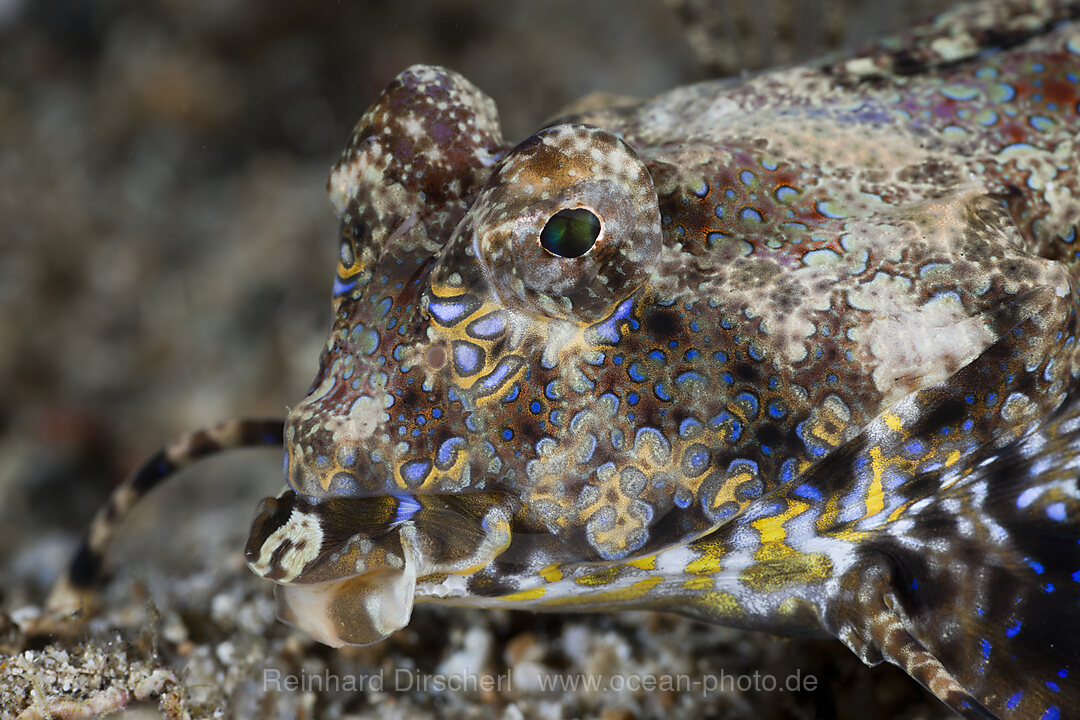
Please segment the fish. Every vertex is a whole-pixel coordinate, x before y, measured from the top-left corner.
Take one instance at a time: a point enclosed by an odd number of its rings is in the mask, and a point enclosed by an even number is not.
[[[1077,353],[1080,91],[1080,10],[1075,3],[982,2],[850,57],[682,87],[635,103],[596,100],[559,116],[516,145],[504,141],[494,101],[452,69],[418,65],[401,72],[361,117],[327,184],[341,226],[331,329],[309,392],[283,419],[236,420],[186,435],[156,453],[122,485],[98,517],[49,601],[57,609],[84,605],[101,573],[107,543],[142,496],[199,458],[243,446],[283,446],[286,488],[258,506],[244,553],[250,570],[274,583],[281,619],[333,647],[377,643],[408,624],[417,603],[560,612],[660,609],[739,628],[840,640],[867,664],[894,663],[964,718],[1064,718],[1080,709],[1080,410]]]

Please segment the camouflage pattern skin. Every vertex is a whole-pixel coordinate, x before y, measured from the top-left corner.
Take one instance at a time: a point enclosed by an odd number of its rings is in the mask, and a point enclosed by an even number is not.
[[[331,645],[374,643],[408,623],[415,602],[554,610],[653,608],[770,632],[837,637],[868,663],[895,662],[965,718],[1062,718],[1080,709],[1080,365],[1077,361],[1080,87],[1080,4],[997,2],[967,6],[853,58],[680,88],[644,102],[586,105],[512,147],[502,139],[493,102],[452,70],[417,65],[400,74],[366,112],[329,180],[330,198],[341,219],[340,261],[333,283],[334,320],[310,394],[290,411],[284,427],[286,491],[262,502],[245,553],[251,569],[277,583],[282,618]],[[84,587],[96,573],[109,528],[139,496],[188,459],[190,441],[148,465],[119,508],[102,512],[65,589]],[[599,220],[599,235],[584,254],[563,257],[539,240],[554,214],[576,207]],[[273,422],[217,429],[199,451],[278,441]]]

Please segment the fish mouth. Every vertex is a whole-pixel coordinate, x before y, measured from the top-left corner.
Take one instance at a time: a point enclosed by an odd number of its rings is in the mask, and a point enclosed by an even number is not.
[[[480,492],[433,495],[392,494],[368,497],[315,497],[287,489],[275,498],[265,498],[259,506],[245,549],[245,558],[252,571],[277,583],[278,617],[329,646],[364,645],[380,641],[409,623],[419,581],[455,575],[468,575],[488,565],[510,546],[512,518],[517,504],[506,492]]]

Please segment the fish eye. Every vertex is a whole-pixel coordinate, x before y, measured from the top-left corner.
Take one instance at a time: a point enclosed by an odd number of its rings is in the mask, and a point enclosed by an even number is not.
[[[596,214],[584,208],[562,209],[549,218],[540,234],[540,244],[552,254],[568,258],[579,257],[592,248],[601,232],[601,223]]]

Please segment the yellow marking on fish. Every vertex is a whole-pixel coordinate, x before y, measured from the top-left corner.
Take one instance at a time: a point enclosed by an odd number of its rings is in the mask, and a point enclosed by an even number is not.
[[[759,562],[746,568],[740,577],[741,582],[756,592],[771,592],[823,581],[832,577],[832,560],[825,553],[802,553],[783,543],[775,543],[761,547],[755,555]]]
[[[900,518],[915,500],[910,500],[905,502],[893,511],[888,517],[888,522],[892,522]]]
[[[705,590],[714,587],[714,581],[711,577],[703,576],[699,576],[689,579],[683,583],[683,587],[689,590]]]
[[[541,603],[545,607],[555,607],[573,605],[599,605],[610,603],[628,602],[639,599],[648,594],[651,590],[662,582],[663,578],[659,576],[652,576],[638,581],[624,588],[583,596],[578,596],[555,598]]]
[[[540,570],[539,575],[545,580],[550,583],[557,582],[563,578],[563,574],[559,563],[553,563]]]
[[[811,427],[811,434],[823,440],[831,447],[835,447],[841,443],[841,431],[842,423],[834,423],[835,428],[833,432],[828,432],[825,428],[825,422],[819,422]]]
[[[721,560],[727,552],[721,540],[710,538],[706,538],[694,544],[693,548],[701,553],[701,557],[688,563],[685,571],[690,574],[703,575],[719,572],[723,569]]]
[[[724,503],[734,500],[734,494],[735,488],[748,481],[752,480],[754,476],[748,471],[744,470],[726,481],[722,489],[716,495],[712,503],[712,509],[716,510]]]
[[[586,586],[596,586],[609,584],[619,576],[620,572],[620,567],[616,565],[609,567],[591,574],[581,576],[575,579],[576,584]]]
[[[786,536],[785,523],[805,511],[810,505],[790,499],[788,509],[782,514],[759,519],[752,523],[761,535],[762,544],[778,543],[784,540]]]
[[[403,475],[400,464],[394,471],[394,477],[398,487],[404,490],[421,493],[427,491],[435,492],[447,479],[461,477],[468,462],[468,452],[458,452],[454,463],[450,468],[443,470],[433,467],[424,481],[418,488],[412,489]]]
[[[885,468],[885,462],[879,447],[870,448],[870,453],[873,475],[867,495],[866,504],[867,508],[866,517],[874,516],[884,509],[884,496],[882,484],[882,478]]]
[[[735,595],[726,591],[712,591],[693,598],[694,602],[701,607],[707,609],[717,616],[730,618],[746,616],[746,611]]]
[[[535,600],[543,597],[546,591],[546,588],[535,588],[533,589],[527,590],[514,593],[504,596],[500,599],[507,601],[514,602]]]

